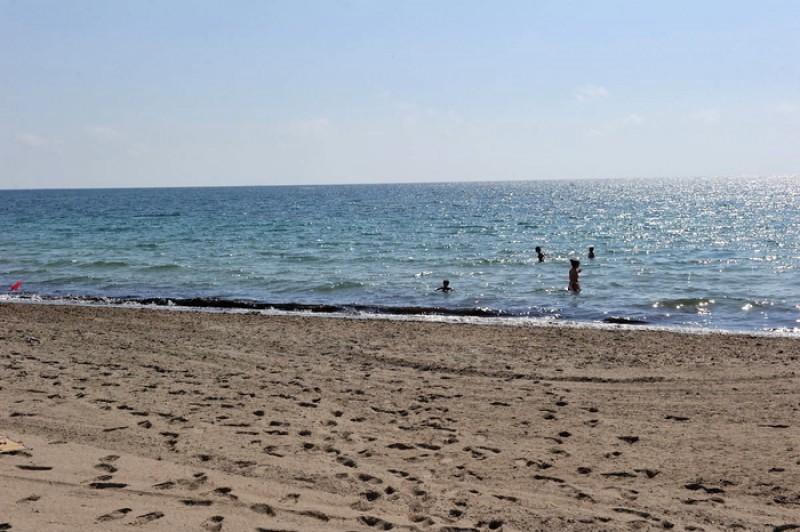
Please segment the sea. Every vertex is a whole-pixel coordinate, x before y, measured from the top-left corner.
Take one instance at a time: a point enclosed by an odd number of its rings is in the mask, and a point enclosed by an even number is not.
[[[0,190],[0,302],[130,306],[206,311],[279,313],[423,320],[662,328],[690,331],[723,331],[800,336],[800,178],[796,177],[743,178],[627,179],[509,182],[238,187]],[[570,259],[580,259],[580,294],[567,291]],[[446,278],[454,291],[436,291]],[[535,246],[541,247],[545,260],[538,260]],[[596,258],[587,258],[590,245]]]

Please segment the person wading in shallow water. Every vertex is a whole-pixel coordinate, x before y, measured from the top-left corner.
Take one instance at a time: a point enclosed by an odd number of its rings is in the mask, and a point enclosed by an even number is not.
[[[544,262],[545,258],[545,256],[543,252],[542,251],[540,246],[536,246],[535,249],[538,259],[539,262]]]
[[[582,271],[579,267],[581,262],[577,259],[570,259],[571,265],[572,266],[569,272],[569,279],[568,290],[574,293],[579,293],[581,290],[579,282],[579,275]]]

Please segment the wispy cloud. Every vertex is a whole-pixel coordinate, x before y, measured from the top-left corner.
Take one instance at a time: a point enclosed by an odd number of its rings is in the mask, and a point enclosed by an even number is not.
[[[587,86],[580,87],[574,90],[572,94],[575,100],[581,103],[585,103],[600,100],[609,97],[609,93],[606,87],[594,85],[585,85]]]
[[[86,133],[89,137],[100,140],[112,140],[120,138],[124,136],[121,132],[112,128],[107,127],[103,126],[94,126],[87,128]]]
[[[422,129],[440,134],[449,135],[464,133],[475,135],[480,133],[480,126],[470,122],[457,112],[451,110],[447,111],[421,107],[415,104],[406,102],[394,102],[395,109],[400,123],[404,129],[418,131]]]
[[[42,136],[29,133],[19,133],[14,136],[14,140],[18,143],[31,147],[39,148],[46,147],[53,145],[55,141]]]
[[[623,123],[630,125],[637,125],[644,124],[646,121],[644,117],[640,115],[636,114],[630,114],[624,118]]]
[[[632,113],[620,118],[616,119],[591,128],[584,131],[584,136],[588,138],[599,138],[615,134],[623,131],[627,128],[631,128],[640,126],[646,123],[645,117],[638,114]]]

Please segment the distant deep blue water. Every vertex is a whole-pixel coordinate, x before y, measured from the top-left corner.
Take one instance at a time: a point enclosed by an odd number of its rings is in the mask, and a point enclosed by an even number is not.
[[[631,320],[658,326],[746,331],[800,332],[800,182],[797,178],[556,181],[500,183],[0,191],[0,299],[152,304],[176,303],[185,305],[414,315],[495,316],[504,319],[592,322]],[[582,259],[581,294],[566,292],[569,258]],[[456,290],[446,295],[434,289],[446,278]],[[539,264],[533,247],[542,246],[547,258]],[[15,281],[24,281],[21,292],[7,291]],[[597,259],[586,258],[588,246],[595,246]]]

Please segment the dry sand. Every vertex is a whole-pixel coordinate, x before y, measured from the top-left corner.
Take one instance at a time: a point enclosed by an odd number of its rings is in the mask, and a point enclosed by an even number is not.
[[[280,317],[38,305],[0,304],[0,434],[25,445],[27,450],[0,454],[0,531],[142,531],[493,530],[788,530],[800,527],[800,340],[739,335],[699,335],[646,331],[497,326],[299,317]]]

